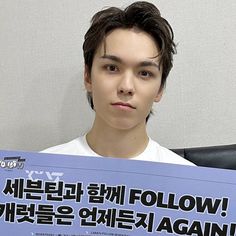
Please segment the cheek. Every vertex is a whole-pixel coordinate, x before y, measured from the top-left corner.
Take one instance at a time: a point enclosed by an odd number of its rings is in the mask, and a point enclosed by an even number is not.
[[[101,104],[111,96],[113,90],[111,85],[107,80],[106,82],[103,78],[97,77],[95,78],[93,78],[92,85],[92,94],[94,101],[94,105],[99,104]]]
[[[92,94],[94,101],[95,104],[99,101],[101,100],[101,96],[103,92],[102,91],[100,87],[100,86],[95,83],[93,83],[92,88]]]
[[[142,89],[143,93],[143,97],[144,97],[147,103],[153,103],[158,94],[158,92],[160,89],[160,83],[153,83],[152,85],[148,86],[145,88],[143,87]]]

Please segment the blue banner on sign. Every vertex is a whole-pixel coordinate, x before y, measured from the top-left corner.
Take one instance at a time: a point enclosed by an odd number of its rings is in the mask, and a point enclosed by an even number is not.
[[[115,158],[101,158],[12,151],[0,151],[0,228],[4,235],[15,236],[90,236],[105,235],[114,236],[177,235],[219,236],[236,235],[236,171],[228,170],[138,161],[122,160]]]

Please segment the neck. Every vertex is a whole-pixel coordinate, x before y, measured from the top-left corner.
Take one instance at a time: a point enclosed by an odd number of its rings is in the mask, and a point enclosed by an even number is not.
[[[138,155],[144,151],[148,143],[148,137],[146,131],[146,124],[144,123],[136,126],[129,129],[118,129],[108,126],[102,126],[95,120],[93,126],[86,136],[88,144],[93,151],[102,156],[116,157],[125,158],[133,157]]]

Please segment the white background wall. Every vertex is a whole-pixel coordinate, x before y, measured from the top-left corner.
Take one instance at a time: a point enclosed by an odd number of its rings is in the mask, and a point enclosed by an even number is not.
[[[67,141],[80,135],[88,130],[93,119],[93,114],[87,103],[83,86],[83,63],[82,50],[83,36],[89,25],[90,19],[94,13],[106,6],[126,6],[133,1],[109,0],[91,0],[87,1],[73,0],[0,0],[0,149],[38,150]],[[161,0],[152,2],[159,7],[164,17],[168,19],[175,31],[175,40],[178,44],[178,53],[174,59],[174,67],[168,79],[167,88],[162,102],[154,107],[155,113],[148,125],[149,135],[163,145],[171,148],[227,144],[236,143],[236,16],[236,0]]]

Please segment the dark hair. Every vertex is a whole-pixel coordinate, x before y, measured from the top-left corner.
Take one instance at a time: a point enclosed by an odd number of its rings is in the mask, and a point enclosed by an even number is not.
[[[161,81],[161,89],[165,88],[166,79],[173,65],[173,56],[176,52],[176,46],[173,40],[174,38],[173,30],[167,20],[162,17],[157,7],[151,3],[142,1],[138,1],[125,8],[124,10],[115,7],[111,7],[100,11],[95,14],[92,18],[90,27],[85,35],[83,46],[84,58],[85,64],[88,70],[88,73],[91,73],[92,66],[95,53],[97,49],[108,33],[113,30],[119,28],[137,28],[147,33],[153,37],[158,46],[160,50],[160,54],[158,55],[160,58],[160,63],[163,69]],[[87,97],[91,107],[94,108],[91,94],[87,92]],[[147,120],[150,114],[149,114],[146,120]]]

